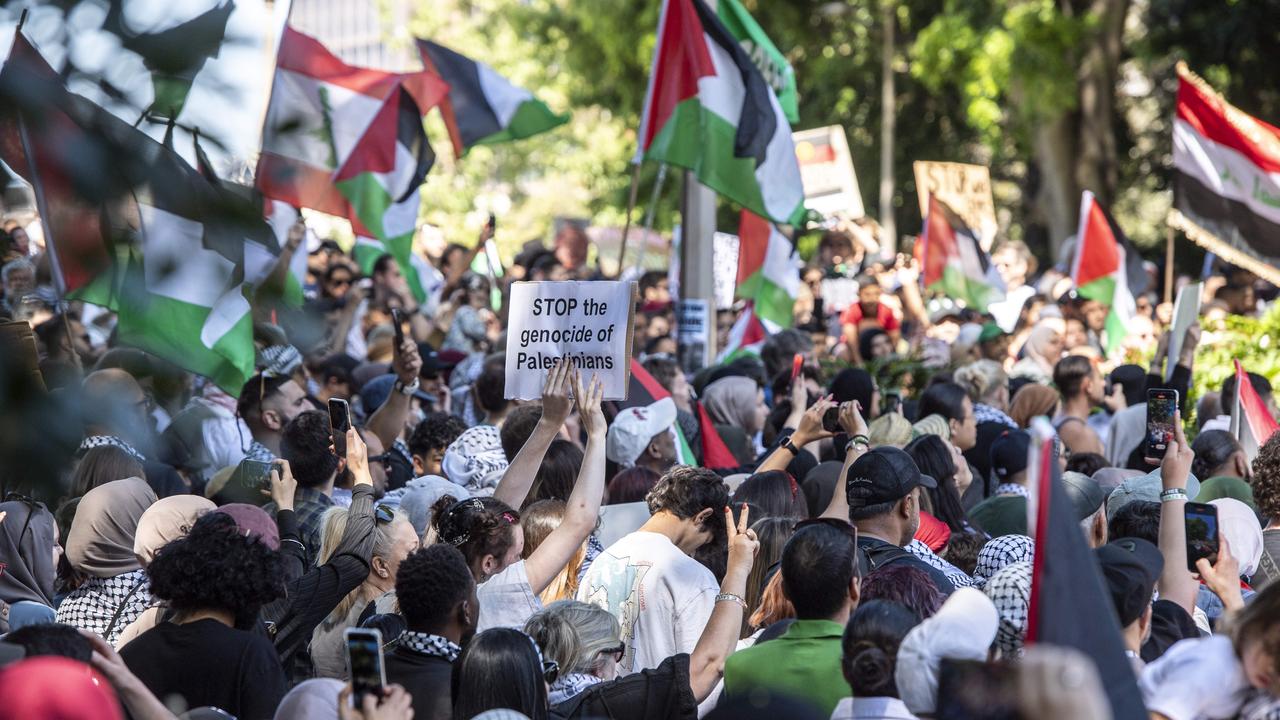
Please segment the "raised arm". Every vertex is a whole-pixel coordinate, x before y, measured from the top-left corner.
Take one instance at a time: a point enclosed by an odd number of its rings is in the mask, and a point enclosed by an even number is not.
[[[1162,497],[1159,532],[1159,547],[1164,558],[1164,565],[1159,584],[1160,595],[1182,607],[1189,614],[1193,614],[1198,584],[1187,568],[1185,520],[1186,488],[1194,453],[1187,443],[1183,432],[1180,411],[1174,418],[1175,438],[1169,445],[1161,465],[1161,478],[1164,491],[1182,490],[1181,496],[1176,498]]]
[[[690,656],[690,687],[697,703],[705,700],[722,677],[725,660],[735,650],[741,629],[745,605],[746,583],[751,571],[759,545],[755,532],[749,529],[749,508],[744,504],[739,521],[735,527],[730,507],[723,508],[728,540],[728,559],[726,572],[720,587],[720,594],[709,619]]]
[[[788,442],[781,443],[755,470],[757,474],[772,470],[785,471],[791,462],[803,448],[813,442],[829,437],[834,434],[824,429],[822,423],[825,412],[835,405],[830,396],[821,398],[802,414],[795,431],[791,435]],[[789,448],[795,448],[795,453]]]
[[[542,415],[530,437],[512,460],[494,492],[494,498],[499,500],[514,508],[522,508],[547,450],[567,418],[572,406],[569,396],[569,383],[573,366],[572,361],[562,359],[548,374],[544,387],[542,401]]]
[[[857,400],[845,404],[841,407],[840,422],[852,439],[846,449],[845,459],[830,502],[820,517],[838,519],[848,522],[850,517],[845,486],[849,470],[855,460],[869,450],[868,426],[860,411],[860,404]]]
[[[390,450],[405,428],[411,407],[411,395],[407,395],[400,391],[400,387],[411,387],[419,382],[419,374],[422,364],[416,344],[407,336],[403,343],[393,350],[392,370],[397,376],[397,383],[382,406],[376,409],[366,421],[365,428],[376,435],[382,443],[384,450]]]
[[[559,526],[550,533],[526,561],[525,567],[531,588],[536,593],[541,593],[567,564],[595,528],[605,488],[605,457],[606,423],[601,407],[603,384],[594,374],[589,386],[584,389],[580,374],[574,372],[575,394],[580,414],[588,436],[582,464],[573,489],[567,501],[563,518]]]

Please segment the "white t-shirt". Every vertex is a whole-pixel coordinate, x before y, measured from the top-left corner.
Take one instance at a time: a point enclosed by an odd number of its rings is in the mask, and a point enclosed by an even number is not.
[[[543,609],[542,603],[530,586],[525,566],[525,560],[520,560],[476,587],[480,605],[477,632],[496,627],[512,628],[522,630],[527,620],[534,614]]]
[[[1230,639],[1224,636],[1214,636],[1203,639],[1185,639],[1174,644],[1158,659],[1144,668],[1138,680],[1148,711],[1158,712],[1173,720],[1223,719],[1235,717],[1243,705],[1256,694],[1247,681]]]
[[[609,547],[593,561],[578,591],[577,599],[604,608],[619,620],[627,650],[619,667],[624,674],[655,667],[672,655],[691,652],[711,615],[719,588],[714,576],[708,569],[682,552],[666,536],[651,532],[637,531],[625,536]]]

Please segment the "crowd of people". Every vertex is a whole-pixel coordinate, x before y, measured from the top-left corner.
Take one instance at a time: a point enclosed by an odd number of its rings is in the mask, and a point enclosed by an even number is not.
[[[1280,486],[1280,433],[1253,454],[1230,430],[1236,376],[1189,404],[1197,346],[1212,340],[1222,314],[1256,314],[1275,301],[1277,289],[1230,267],[1210,279],[1202,318],[1171,344],[1170,309],[1141,287],[1121,353],[1106,354],[1107,306],[1075,295],[1061,266],[1040,272],[1024,244],[1005,241],[991,255],[1006,285],[1006,300],[978,310],[922,295],[912,260],[882,261],[860,232],[827,231],[804,274],[793,327],[770,335],[757,355],[741,351],[691,373],[677,361],[672,296],[665,272],[640,274],[634,359],[662,390],[651,401],[604,401],[601,380],[563,360],[547,373],[540,402],[506,400],[505,323],[512,280],[598,280],[584,232],[568,224],[548,249],[529,243],[503,278],[470,271],[476,251],[460,243],[430,249],[435,274],[429,299],[418,303],[394,259],[384,255],[366,275],[334,241],[309,246],[305,304],[257,309],[255,374],[235,393],[115,340],[110,312],[55,297],[47,258],[17,226],[5,229],[2,313],[33,326],[43,384],[80,444],[57,476],[31,483],[0,467],[0,718],[203,718],[211,707],[238,719],[759,718],[905,719],[923,717],[1111,718],[1095,657],[1026,640],[1037,542],[1028,523],[1033,422],[1047,417],[1056,435],[1062,485],[1109,600],[1085,615],[1113,617],[1151,718],[1274,718],[1280,711]],[[1215,505],[1222,539],[1215,559],[1188,569],[1184,508],[1188,500]],[[351,628],[379,631],[385,684],[373,694],[354,689],[346,636]],[[1153,387],[1179,391],[1181,410],[1164,456],[1146,453],[1146,395]],[[334,436],[327,403],[347,400],[354,427]],[[718,312],[718,345],[725,346],[742,306]],[[1249,376],[1271,416],[1280,417],[1267,377]],[[709,463],[710,447],[725,447],[734,461]]]

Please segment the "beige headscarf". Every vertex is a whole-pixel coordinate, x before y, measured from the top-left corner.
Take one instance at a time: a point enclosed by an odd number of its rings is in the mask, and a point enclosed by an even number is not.
[[[109,578],[140,569],[141,565],[134,551],[134,539],[139,521],[146,510],[157,501],[157,496],[145,481],[135,477],[110,482],[92,489],[81,499],[69,533],[66,548],[67,557],[72,567],[95,577]]]
[[[138,523],[133,544],[134,553],[143,566],[148,566],[162,547],[171,541],[185,536],[198,517],[206,512],[216,509],[216,505],[208,499],[193,495],[177,495],[158,500],[143,513]]]

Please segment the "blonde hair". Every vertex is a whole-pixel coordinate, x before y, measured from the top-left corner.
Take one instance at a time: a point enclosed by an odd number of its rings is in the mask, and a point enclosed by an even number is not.
[[[965,365],[956,370],[953,378],[955,382],[965,389],[972,402],[977,403],[991,399],[1000,388],[1007,385],[1009,379],[1000,364],[992,360],[982,359]]]
[[[326,564],[336,552],[346,531],[349,511],[345,508],[335,507],[326,511],[322,518],[321,531],[321,542],[317,557],[317,566]],[[397,523],[410,523],[407,516],[396,508],[392,521],[385,523],[374,522],[373,534],[374,542],[370,557],[370,563],[374,557],[389,557],[394,550],[395,538],[394,528]],[[329,626],[342,621],[350,611],[360,596],[362,587],[358,586],[342,599],[324,621]]]
[[[609,612],[595,605],[572,600],[565,600],[552,603],[529,618],[523,631],[535,640],[545,657],[558,663],[564,672],[591,673],[599,668],[602,652],[616,648],[620,644],[621,628],[616,618]]]
[[[564,501],[556,499],[536,501],[523,510],[520,520],[525,540],[522,552],[522,559],[528,559],[542,542],[561,524],[566,506]],[[574,554],[566,565],[540,594],[540,599],[544,606],[563,600],[572,600],[577,595],[579,570],[585,558],[586,542],[584,542]]]

